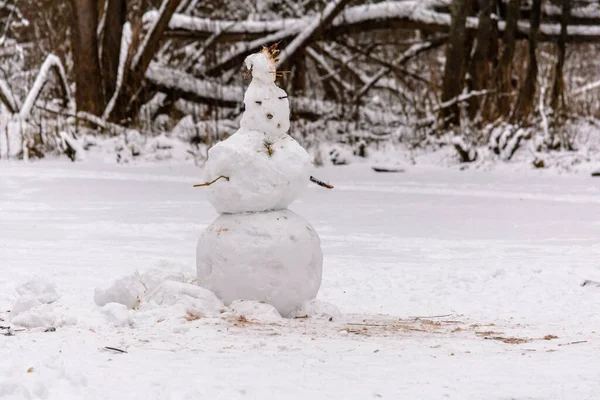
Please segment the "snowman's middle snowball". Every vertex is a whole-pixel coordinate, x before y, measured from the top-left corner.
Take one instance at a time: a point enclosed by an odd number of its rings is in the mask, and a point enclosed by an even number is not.
[[[234,135],[212,147],[209,151],[203,177],[208,182],[220,176],[227,176],[229,180],[222,179],[208,186],[208,199],[218,212],[223,213],[255,212],[284,209],[302,194],[309,182],[312,164],[309,154],[291,137],[285,134],[274,140],[267,138],[262,132],[240,129]]]
[[[212,291],[227,305],[238,299],[263,301],[275,307],[283,317],[288,317],[306,302],[315,298],[319,289],[321,281],[323,257],[319,237],[307,220],[287,209],[279,211],[220,215],[202,234],[197,244],[197,271],[199,284]]]

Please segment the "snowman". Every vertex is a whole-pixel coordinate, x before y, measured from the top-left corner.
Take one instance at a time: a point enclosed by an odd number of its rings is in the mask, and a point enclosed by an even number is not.
[[[289,317],[306,302],[315,299],[321,283],[323,257],[318,234],[304,218],[286,208],[304,192],[310,180],[330,188],[310,175],[312,164],[309,154],[287,133],[290,127],[289,104],[286,92],[275,84],[278,49],[274,45],[246,58],[245,62],[252,79],[244,97],[245,110],[238,131],[209,150],[203,176],[206,183],[195,186],[207,186],[209,201],[221,215],[202,233],[197,246],[197,276],[200,285],[212,291],[227,305],[237,299],[263,301],[275,307],[283,317]]]

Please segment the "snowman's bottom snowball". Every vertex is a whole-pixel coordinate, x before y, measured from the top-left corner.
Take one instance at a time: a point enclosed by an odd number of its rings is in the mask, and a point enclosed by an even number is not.
[[[323,257],[319,237],[307,220],[288,209],[278,211],[221,215],[202,233],[197,246],[197,272],[200,285],[212,291],[227,305],[238,299],[263,301],[275,307],[282,316],[289,317],[307,301],[315,298],[321,283]]]

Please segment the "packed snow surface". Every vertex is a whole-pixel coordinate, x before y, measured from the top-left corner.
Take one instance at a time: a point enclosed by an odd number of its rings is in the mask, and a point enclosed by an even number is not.
[[[282,316],[290,316],[306,302],[315,299],[321,283],[323,257],[319,237],[309,222],[297,214],[287,209],[278,211],[255,213],[223,214],[202,232],[197,247],[197,262],[198,284],[214,292],[227,305],[238,299],[262,301],[274,306]]]
[[[598,360],[600,349],[600,290],[594,285],[579,286],[586,279],[600,282],[600,179],[582,175],[558,176],[549,171],[523,172],[498,167],[495,171],[461,171],[408,167],[404,173],[377,174],[366,164],[319,169],[316,176],[335,185],[332,191],[311,185],[304,196],[293,204],[293,210],[308,219],[319,233],[324,254],[323,281],[317,300],[305,306],[307,318],[279,319],[271,306],[257,302],[235,302],[218,310],[219,303],[195,283],[195,246],[201,232],[218,215],[197,187],[198,169],[192,166],[114,166],[94,164],[90,157],[85,163],[45,161],[31,164],[0,162],[0,399],[339,399],[596,399],[600,390]],[[12,318],[10,311],[24,292],[22,284],[34,279],[50,283],[60,297],[48,304],[44,286],[28,291],[42,303]],[[95,304],[96,287],[105,292],[105,306]],[[110,294],[114,282],[136,275]],[[133,309],[118,302],[136,297]],[[32,326],[15,320],[28,313]]]
[[[236,213],[248,211],[262,211],[284,209],[304,193],[309,181],[312,165],[309,154],[292,138],[287,134],[267,144],[264,133],[242,129],[230,137],[209,149],[208,157],[202,177],[207,183],[222,175],[229,179],[221,179],[205,188],[195,189],[199,191],[208,191],[208,201],[221,213]]]

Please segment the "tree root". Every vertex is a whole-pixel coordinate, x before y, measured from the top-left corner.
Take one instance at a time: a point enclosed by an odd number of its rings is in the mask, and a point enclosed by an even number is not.
[[[228,181],[229,181],[229,177],[221,175],[222,176],[220,176],[209,182],[207,182],[200,184],[196,184],[192,186],[195,187],[209,186],[217,181],[222,178],[227,180]]]

